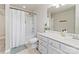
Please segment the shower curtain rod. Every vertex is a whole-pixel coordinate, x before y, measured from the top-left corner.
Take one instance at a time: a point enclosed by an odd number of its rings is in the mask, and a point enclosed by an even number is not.
[[[9,8],[14,9],[26,12],[31,13],[37,15],[36,13],[32,12],[19,9],[17,8],[11,7]]]

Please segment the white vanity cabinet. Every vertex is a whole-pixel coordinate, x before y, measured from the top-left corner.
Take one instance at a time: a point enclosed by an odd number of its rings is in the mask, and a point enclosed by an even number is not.
[[[79,49],[74,48],[64,44],[61,44],[61,50],[68,54],[79,54]]]
[[[41,45],[47,48],[48,47],[48,43],[44,41],[40,40],[39,41],[39,45]]]
[[[41,54],[79,54],[79,47],[75,47],[76,43],[75,45],[75,42],[78,43],[78,41],[75,41],[71,42],[73,39],[71,41],[67,41],[66,39],[61,40],[63,39],[56,39],[52,37],[52,38],[49,36],[42,35],[38,35],[38,37],[37,37],[39,40],[39,45],[38,49]],[[68,43],[69,42],[71,43]],[[74,45],[71,45],[72,44]],[[78,45],[77,44],[77,46],[78,46]]]
[[[56,41],[49,39],[49,46],[53,46],[52,47],[60,49],[60,43]]]
[[[48,54],[63,54],[64,52],[59,49],[55,48],[54,47],[49,45],[48,48],[49,46],[48,50]]]
[[[38,37],[39,41],[39,45],[38,48],[39,52],[43,54],[47,54],[48,53],[47,49],[48,51],[48,39],[47,38],[40,35]]]
[[[58,42],[53,40],[49,39],[48,50],[48,54],[61,54],[65,52],[61,51],[61,43]]]
[[[43,54],[47,54],[47,48],[41,45],[40,44],[38,48],[40,53]]]
[[[60,43],[50,39],[44,36],[39,35],[38,37],[39,41],[39,47],[38,48],[40,53],[45,54],[59,54],[63,53],[60,49]]]

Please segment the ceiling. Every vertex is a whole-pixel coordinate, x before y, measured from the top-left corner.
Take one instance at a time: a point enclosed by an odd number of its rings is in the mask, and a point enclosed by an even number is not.
[[[40,8],[41,7],[50,5],[48,4],[12,4],[10,5],[16,7],[20,8],[31,11],[34,11]],[[22,7],[25,6],[25,8]]]
[[[50,7],[48,10],[48,12],[55,13],[68,9],[75,6],[73,5],[75,4],[67,4],[62,6],[58,8],[57,8],[54,6]]]
[[[11,6],[25,10],[29,11],[33,11],[33,12],[43,7],[44,9],[44,7],[48,7],[49,5],[48,12],[49,14],[49,12],[54,13],[59,12],[65,10],[74,6],[74,4],[67,4],[58,8],[54,7],[56,6],[51,6],[54,4],[11,4]],[[25,8],[22,7],[25,6]]]

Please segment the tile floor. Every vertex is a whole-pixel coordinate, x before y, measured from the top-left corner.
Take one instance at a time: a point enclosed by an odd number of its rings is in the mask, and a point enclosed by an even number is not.
[[[15,54],[27,48],[25,45],[21,45],[21,46],[13,48],[12,48],[10,53],[13,54]]]
[[[12,48],[10,53],[13,54],[40,54],[36,49],[29,47],[29,48],[24,45],[18,47]]]
[[[15,54],[40,54],[36,49],[28,48],[26,49],[25,49]]]

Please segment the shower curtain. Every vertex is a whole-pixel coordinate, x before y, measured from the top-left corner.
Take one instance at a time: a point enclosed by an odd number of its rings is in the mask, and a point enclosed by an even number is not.
[[[17,47],[24,44],[31,38],[35,36],[34,32],[35,34],[35,27],[34,23],[35,25],[34,15],[30,15],[26,12],[18,10],[12,9],[10,9],[10,13],[11,25],[11,48]]]
[[[12,39],[11,40],[11,44],[12,48],[15,47],[17,47],[23,44],[24,44],[25,40],[25,12],[17,10],[11,9],[10,8],[10,13],[11,17],[10,15],[11,23],[11,35]]]

